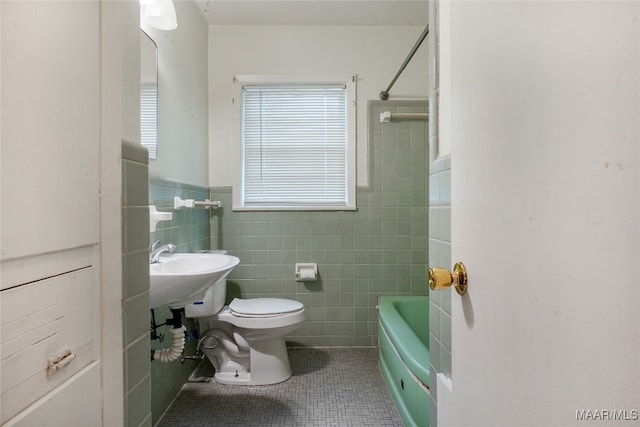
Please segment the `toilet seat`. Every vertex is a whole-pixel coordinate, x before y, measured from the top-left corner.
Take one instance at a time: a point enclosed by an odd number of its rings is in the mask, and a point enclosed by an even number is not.
[[[234,298],[229,305],[229,309],[234,316],[250,318],[259,318],[274,317],[292,313],[298,312],[304,309],[304,305],[298,301],[279,298],[258,298],[244,299]]]
[[[220,312],[213,316],[207,318],[208,320],[225,322],[245,330],[241,333],[246,336],[252,330],[259,333],[259,335],[265,335],[265,330],[271,330],[275,331],[279,328],[294,326],[297,328],[299,324],[305,320],[305,310],[304,306],[298,310],[286,313],[254,315],[239,315],[233,312],[227,304]]]

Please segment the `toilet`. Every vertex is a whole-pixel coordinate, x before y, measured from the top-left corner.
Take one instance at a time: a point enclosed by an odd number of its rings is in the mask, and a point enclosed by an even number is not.
[[[224,305],[226,294],[226,279],[208,289],[203,300],[185,306],[185,316],[198,320],[202,332],[198,345],[198,350],[205,354],[215,369],[214,381],[223,384],[248,385],[265,385],[283,382],[292,376],[284,338],[299,328],[305,319],[304,305],[297,301],[279,298],[258,298],[244,299],[236,298],[228,305]]]

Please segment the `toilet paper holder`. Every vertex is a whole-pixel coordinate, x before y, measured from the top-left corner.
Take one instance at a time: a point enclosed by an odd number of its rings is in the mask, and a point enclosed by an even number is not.
[[[295,263],[295,269],[294,273],[296,281],[300,282],[309,281],[317,281],[318,269],[317,263]]]

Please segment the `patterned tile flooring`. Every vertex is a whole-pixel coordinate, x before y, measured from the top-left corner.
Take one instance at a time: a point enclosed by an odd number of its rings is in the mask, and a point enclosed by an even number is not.
[[[293,374],[289,380],[279,384],[266,386],[237,386],[221,385],[214,382],[193,381],[186,384],[171,407],[160,421],[158,427],[227,426],[330,426],[349,427],[372,426],[402,426],[402,422],[378,368],[378,348],[293,348],[288,351]],[[205,377],[214,373],[209,363],[203,363],[195,374]]]

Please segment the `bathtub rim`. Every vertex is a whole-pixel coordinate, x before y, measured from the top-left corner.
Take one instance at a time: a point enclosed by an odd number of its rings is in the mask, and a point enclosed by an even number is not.
[[[429,306],[429,296],[381,296],[378,305],[379,322],[388,336],[391,343],[398,353],[402,361],[413,374],[428,388],[430,383],[430,371],[429,367],[430,359],[428,344],[423,343],[413,330],[409,326],[393,304],[396,302],[402,303],[410,300],[425,299],[427,310]]]

